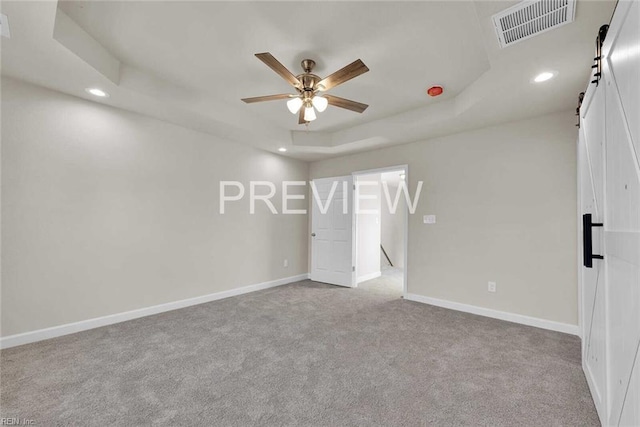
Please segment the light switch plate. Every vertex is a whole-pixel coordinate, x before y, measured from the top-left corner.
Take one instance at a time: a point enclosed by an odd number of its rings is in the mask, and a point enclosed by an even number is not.
[[[8,19],[7,15],[4,14],[0,14],[0,35],[3,37],[10,38],[10,31],[9,26]]]
[[[423,222],[426,224],[435,224],[436,222],[436,215],[425,215],[423,218]]]

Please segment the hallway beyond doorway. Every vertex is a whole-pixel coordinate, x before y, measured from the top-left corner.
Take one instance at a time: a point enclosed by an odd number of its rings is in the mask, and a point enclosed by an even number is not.
[[[402,269],[386,266],[381,267],[381,276],[358,284],[358,288],[369,291],[382,294],[387,294],[391,295],[395,294],[399,297],[401,297],[403,292],[403,271]]]

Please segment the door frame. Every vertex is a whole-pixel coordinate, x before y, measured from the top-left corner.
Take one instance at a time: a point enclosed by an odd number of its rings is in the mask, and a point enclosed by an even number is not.
[[[402,296],[406,300],[408,292],[408,250],[409,228],[409,210],[408,207],[405,211],[403,238],[403,260],[404,264],[403,281],[403,287]],[[397,165],[373,169],[361,170],[352,172],[354,186],[358,176],[376,174],[380,173],[402,171],[405,175],[405,181],[407,184],[407,188],[409,188],[409,168],[408,164]],[[352,238],[354,243],[352,247],[353,249],[352,257],[355,268],[354,278],[358,278],[357,253],[358,247],[357,240],[357,216],[355,211],[356,207],[356,195],[354,187],[352,206],[353,236]],[[357,280],[354,279],[355,286],[357,286]]]

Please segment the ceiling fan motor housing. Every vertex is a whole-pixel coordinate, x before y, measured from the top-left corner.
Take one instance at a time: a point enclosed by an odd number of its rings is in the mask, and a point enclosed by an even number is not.
[[[302,89],[299,91],[309,91],[313,92],[316,88],[316,84],[321,80],[319,76],[310,73],[307,73],[296,76],[302,84]]]
[[[316,89],[316,84],[322,79],[316,75],[311,73],[316,64],[313,60],[309,59],[305,59],[301,62],[301,66],[305,73],[295,77],[302,83],[302,88],[298,90],[306,98],[311,97]]]

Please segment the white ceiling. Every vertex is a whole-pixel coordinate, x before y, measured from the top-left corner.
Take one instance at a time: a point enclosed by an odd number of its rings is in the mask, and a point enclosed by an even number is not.
[[[155,117],[271,151],[285,145],[289,156],[310,160],[388,145],[402,143],[576,107],[577,95],[588,83],[595,36],[600,25],[608,22],[616,2],[578,0],[575,22],[501,50],[491,23],[491,15],[516,3],[503,1],[323,2],[135,2],[131,1],[63,2],[1,2],[2,13],[8,14],[12,38],[2,40],[2,74],[36,83],[56,90]],[[255,57],[253,53],[269,51],[295,74],[301,72],[299,61],[309,57],[318,63],[314,72],[323,77],[360,57],[371,71],[334,89],[330,93],[371,105],[363,114],[331,107],[305,130],[287,110],[284,101],[246,105],[239,98],[291,92],[289,85]],[[543,84],[531,84],[531,78],[542,70],[558,71],[557,78]],[[112,96],[99,101],[84,92],[88,86],[101,86]],[[445,86],[445,95],[429,99],[424,90],[434,83]]]

